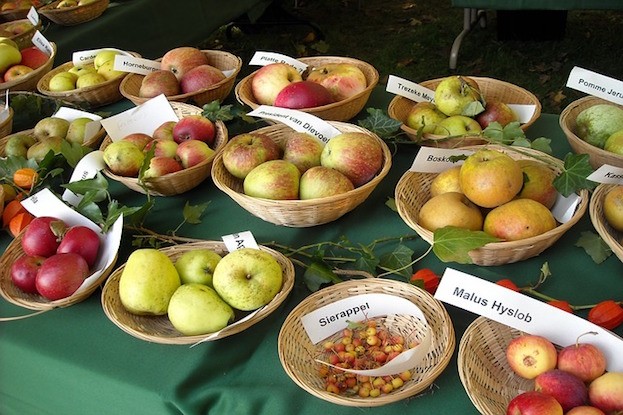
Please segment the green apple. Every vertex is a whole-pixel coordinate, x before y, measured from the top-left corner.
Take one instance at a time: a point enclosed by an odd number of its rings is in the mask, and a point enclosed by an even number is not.
[[[99,52],[98,52],[95,57],[93,63],[96,70],[97,70],[105,63],[109,61],[114,61],[116,55],[120,54],[119,53],[118,51],[110,50],[103,50]]]
[[[53,75],[49,82],[48,87],[50,91],[55,92],[62,92],[72,90],[76,88],[76,82],[78,75],[67,71],[63,71]]]
[[[430,102],[419,102],[414,105],[409,112],[405,121],[406,126],[419,131],[421,130],[423,134],[433,133],[438,123],[447,117],[445,114],[438,110],[434,104]]]
[[[618,154],[623,155],[623,129],[615,132],[610,135],[606,140],[604,146],[604,150],[612,152]]]
[[[216,291],[229,305],[238,310],[249,311],[257,309],[269,303],[281,289],[283,282],[283,271],[276,259],[269,252],[251,248],[242,248],[226,254],[216,266],[213,276],[213,286]]]
[[[90,73],[84,74],[78,77],[76,81],[76,88],[84,88],[94,86],[106,82],[106,78],[101,74],[96,72],[97,73]]]
[[[67,72],[72,73],[78,76],[78,77],[85,74],[97,72],[95,68],[92,64],[87,64],[89,65],[74,66],[68,69]]]
[[[111,172],[117,175],[129,177],[138,177],[138,174],[145,158],[145,155],[141,149],[133,142],[125,140],[120,140],[112,143],[104,149],[103,160]]]
[[[58,117],[49,116],[42,119],[38,121],[35,125],[33,129],[33,135],[38,139],[49,137],[56,137],[65,138],[70,124],[68,120]]]
[[[468,134],[473,135],[477,135],[481,133],[482,129],[479,123],[475,119],[462,115],[453,115],[444,119],[439,122],[434,130],[434,134],[446,136],[459,136]]]
[[[14,47],[14,48],[19,49],[19,47],[15,41],[8,37],[0,37],[0,44],[7,44]]]
[[[78,1],[76,0],[61,0],[56,6],[56,8],[60,9],[63,8],[74,7],[78,5]]]
[[[93,120],[87,117],[78,117],[70,122],[65,138],[68,141],[72,143],[83,144],[85,139],[86,125],[93,121]]]
[[[27,153],[27,159],[33,159],[39,163],[51,150],[56,154],[60,153],[61,145],[64,138],[52,136],[50,137],[45,137],[38,140],[38,141],[28,148]]]
[[[28,148],[34,144],[36,140],[33,136],[26,134],[16,134],[8,138],[5,146],[4,153],[7,156],[20,156],[26,158]]]
[[[168,310],[168,317],[172,325],[181,333],[189,336],[206,334],[216,332],[222,329],[234,320],[235,315],[232,307],[225,302],[216,292],[213,288],[199,283],[187,283],[180,286],[174,293],[169,303]]]
[[[590,144],[604,149],[606,139],[614,133],[623,129],[623,109],[613,104],[597,104],[583,110],[577,115],[575,132],[578,137]]]
[[[7,43],[0,43],[0,73],[4,73],[8,68],[21,62],[21,54],[19,49]]]
[[[107,80],[115,79],[126,74],[126,72],[117,70],[114,69],[114,60],[110,60],[104,63],[97,68],[97,72],[101,75]]]
[[[183,284],[190,283],[198,283],[212,287],[212,280],[214,269],[222,257],[214,251],[209,249],[193,249],[183,253],[175,262],[175,266],[179,274]]]
[[[481,94],[478,84],[471,78],[463,76],[449,76],[442,80],[435,89],[435,105],[441,112],[449,116],[456,115],[461,115],[474,116],[484,110],[483,100]]]

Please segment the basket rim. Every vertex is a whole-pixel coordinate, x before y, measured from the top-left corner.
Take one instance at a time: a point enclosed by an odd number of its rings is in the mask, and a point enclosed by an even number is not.
[[[608,192],[618,186],[623,186],[619,184],[612,184],[600,183],[594,190],[589,203],[589,215],[592,223],[596,231],[622,263],[623,261],[623,235],[619,235],[619,240],[612,234],[617,232],[608,225],[603,214],[602,208],[603,206],[603,200]]]

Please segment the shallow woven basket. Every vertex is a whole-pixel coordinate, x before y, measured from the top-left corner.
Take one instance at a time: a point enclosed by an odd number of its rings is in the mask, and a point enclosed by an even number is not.
[[[4,94],[7,89],[13,92],[18,91],[37,91],[37,84],[41,78],[51,70],[53,66],[57,51],[57,47],[55,43],[51,41],[53,51],[47,62],[43,65],[24,76],[12,81],[0,83],[0,93]]]
[[[485,142],[478,137],[470,136],[448,139],[441,135],[425,134],[418,140],[417,135],[418,131],[405,125],[409,113],[415,102],[402,96],[396,95],[390,102],[388,109],[388,116],[403,123],[401,128],[411,140],[416,141],[421,140],[421,145],[443,148],[451,148],[462,147],[472,145],[482,144]],[[470,77],[478,83],[482,94],[485,99],[496,99],[508,104],[530,104],[535,105],[535,110],[533,115],[529,121],[521,125],[521,129],[525,131],[540,117],[542,105],[536,96],[530,92],[516,85],[503,81],[495,79],[482,77]],[[440,78],[422,82],[419,84],[434,91],[437,86],[444,78]]]
[[[239,57],[225,51],[211,50],[201,50],[208,58],[209,64],[223,71],[233,71],[223,80],[207,88],[190,93],[167,96],[168,101],[185,102],[191,102],[199,106],[202,106],[215,100],[222,102],[228,97],[234,86],[237,75],[242,67],[242,61]],[[132,73],[127,76],[120,85],[120,93],[135,104],[138,105],[150,99],[139,96],[139,91],[144,75]]]
[[[308,227],[327,223],[335,220],[354,209],[365,200],[387,174],[391,166],[391,153],[386,143],[373,133],[358,126],[341,122],[333,121],[329,123],[342,132],[359,132],[367,134],[378,140],[382,147],[384,158],[383,166],[374,178],[364,185],[342,194],[324,198],[301,200],[273,200],[253,197],[245,195],[243,191],[243,180],[237,178],[230,174],[224,166],[221,153],[216,156],[212,168],[212,178],[215,185],[229,196],[248,212],[268,222],[289,227]],[[258,133],[266,134],[281,146],[283,146],[287,137],[292,130],[282,123],[254,130]]]
[[[7,118],[1,123],[0,124],[0,139],[1,139],[12,133],[12,131],[14,112],[13,108],[9,106],[8,111],[9,109],[9,114]],[[3,151],[4,146],[2,148],[2,152],[0,152],[1,154]]]
[[[93,2],[88,4],[63,8],[56,8],[56,5],[62,0],[58,0],[40,8],[38,12],[51,21],[59,25],[66,26],[72,26],[93,20],[101,15],[108,8],[109,0],[96,0]]]
[[[20,50],[33,46],[32,39],[36,31],[41,29],[42,25],[40,20],[35,27],[28,19],[21,19],[11,22],[7,22],[0,24],[0,29],[6,28],[16,24],[28,23],[31,28],[21,33],[8,37],[15,42]]]
[[[144,184],[150,195],[157,196],[172,196],[184,193],[192,189],[209,177],[213,162],[228,141],[228,132],[225,124],[218,119],[215,123],[216,134],[213,147],[215,153],[212,158],[192,167],[173,173],[158,177],[150,178],[145,180]],[[106,176],[121,183],[132,190],[145,194],[146,190],[140,184],[138,178],[120,176],[113,173],[107,168],[102,171]],[[201,114],[202,110],[201,108],[188,104],[176,102],[171,102],[171,105],[179,119],[188,115]],[[106,135],[99,149],[104,150],[112,141],[110,137]]]
[[[589,213],[592,224],[605,243],[609,246],[614,254],[623,262],[623,233],[620,232],[612,228],[606,221],[603,210],[603,202],[606,195],[610,190],[614,189],[618,185],[610,184],[599,184],[594,191],[590,200],[589,209]]]
[[[26,8],[21,8],[10,10],[0,12],[0,22],[8,22],[27,18],[28,13],[31,7]]]
[[[516,241],[499,242],[491,243],[468,252],[475,265],[489,266],[507,264],[524,260],[538,255],[552,245],[584,215],[589,203],[589,192],[584,189],[579,192],[580,202],[572,218],[564,224],[560,224],[553,229],[540,235]],[[433,233],[419,225],[418,216],[420,209],[430,198],[430,184],[437,174],[408,171],[400,178],[395,190],[395,198],[398,211],[403,221],[427,242],[433,244]],[[548,166],[558,172],[562,170],[563,165],[562,161],[546,154],[529,148],[504,147],[497,145],[464,147],[465,149],[474,150],[485,147],[503,152],[515,159],[533,158],[529,155],[534,155],[542,162],[546,161]]]
[[[292,310],[282,325],[278,339],[278,352],[281,363],[285,371],[296,384],[311,394],[326,401],[344,406],[365,407],[381,406],[407,398],[426,390],[445,369],[449,363],[455,348],[455,333],[450,317],[442,303],[437,300],[424,290],[409,284],[392,280],[377,278],[366,278],[345,281],[316,292],[307,297]],[[375,398],[364,398],[357,396],[346,396],[330,393],[325,390],[323,380],[318,373],[320,363],[313,361],[319,354],[319,345],[314,345],[309,338],[301,321],[301,317],[323,306],[348,297],[371,293],[382,293],[408,299],[420,308],[427,319],[431,335],[430,350],[418,366],[411,370],[413,377],[399,389]],[[388,326],[389,331],[401,331],[401,324],[407,324],[405,320],[394,319],[394,326]]]
[[[297,59],[311,67],[309,68],[317,67],[331,63],[349,63],[354,65],[363,71],[367,81],[367,86],[365,90],[347,99],[326,105],[312,108],[302,109],[300,111],[307,112],[325,120],[342,121],[347,121],[353,118],[363,109],[367,102],[372,91],[379,81],[379,73],[373,66],[366,62],[354,58],[326,56],[327,57],[308,57]],[[241,104],[245,104],[253,109],[255,109],[260,106],[253,95],[251,86],[253,77],[257,71],[256,71],[244,78],[236,85],[235,92],[236,98]]]
[[[128,334],[145,341],[166,344],[194,344],[204,340],[211,341],[227,337],[240,332],[264,319],[278,308],[287,297],[292,290],[295,278],[294,266],[290,260],[282,254],[269,248],[260,246],[261,250],[270,253],[277,261],[283,270],[283,284],[281,290],[267,305],[263,307],[252,317],[245,321],[234,324],[251,313],[235,310],[236,315],[234,323],[217,332],[201,335],[185,336],[175,329],[166,315],[158,316],[135,315],[127,311],[122,304],[119,295],[119,280],[123,271],[125,264],[116,269],[111,275],[103,288],[101,300],[105,314],[116,325]],[[161,249],[165,253],[174,261],[185,252],[195,249],[210,249],[223,256],[228,252],[224,243],[213,241],[203,241],[184,244]]]
[[[574,101],[561,112],[559,119],[559,123],[561,128],[565,134],[570,145],[573,151],[578,154],[588,154],[591,166],[596,169],[606,164],[618,167],[623,167],[623,156],[603,149],[590,144],[578,137],[575,133],[577,127],[575,121],[580,112],[592,106],[599,104],[604,104],[615,105],[623,109],[623,105],[618,105],[606,100],[592,96],[587,96]]]

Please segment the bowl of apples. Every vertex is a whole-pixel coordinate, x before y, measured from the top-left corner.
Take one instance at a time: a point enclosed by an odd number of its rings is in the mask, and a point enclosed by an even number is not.
[[[38,81],[50,71],[54,64],[54,60],[56,56],[57,48],[55,43],[51,42],[52,51],[49,55],[35,46],[31,46],[20,50],[15,42],[6,40],[0,44],[0,57],[2,57],[4,64],[0,69],[0,73],[2,77],[0,84],[0,93],[4,93],[6,90],[15,91],[35,91]]]
[[[0,36],[7,38],[15,42],[20,50],[33,46],[31,40],[35,32],[41,29],[42,25],[40,20],[35,27],[27,18],[18,20],[7,22],[0,24]]]
[[[39,9],[42,5],[43,2],[39,0],[8,0],[2,2],[2,6],[0,6],[0,21],[7,22],[26,18],[31,7],[35,7],[35,9]]]
[[[44,16],[53,23],[64,26],[72,26],[93,20],[100,16],[108,8],[109,0],[56,0],[40,8],[39,13]]]

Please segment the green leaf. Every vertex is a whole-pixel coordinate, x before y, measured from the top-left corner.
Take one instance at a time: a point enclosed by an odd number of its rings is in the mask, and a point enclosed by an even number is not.
[[[472,260],[468,253],[472,250],[483,246],[489,243],[501,241],[500,240],[482,231],[473,231],[457,227],[448,226],[434,231],[433,247],[433,251],[442,262],[455,262],[465,264],[471,264]]]
[[[61,150],[60,152],[66,160],[70,167],[74,168],[82,158],[92,150],[87,147],[81,145],[76,143],[71,143],[66,140],[62,140],[61,145]]]
[[[356,259],[356,260],[353,264],[352,268],[358,270],[366,272],[376,276],[376,269],[379,264],[379,259],[373,256],[366,256],[362,255]]]
[[[483,135],[487,138],[492,142],[497,143],[504,143],[504,132],[502,127],[500,123],[496,121],[489,124],[483,131]]]
[[[304,282],[309,290],[313,292],[317,291],[323,284],[336,283],[343,281],[325,264],[314,260],[305,270],[303,277]]]
[[[401,243],[397,245],[392,252],[382,255],[379,262],[380,267],[385,270],[396,270],[400,269],[397,274],[406,278],[407,280],[413,273],[413,266],[408,266],[412,261],[412,257],[414,253],[412,249]]]
[[[553,185],[565,198],[580,189],[591,189],[593,188],[598,184],[587,179],[587,177],[594,171],[590,164],[588,154],[580,154],[568,153],[565,157],[563,170],[554,180]]]
[[[388,197],[386,202],[385,203],[386,206],[389,207],[392,211],[396,212],[398,211],[397,206],[395,199],[396,198],[391,197]]]
[[[473,117],[479,114],[484,111],[485,108],[484,108],[483,104],[479,101],[473,101],[464,107],[461,114],[462,115],[469,117]]]
[[[88,218],[96,224],[100,224],[104,223],[104,216],[100,208],[96,203],[92,202],[86,203],[81,203],[85,201],[84,200],[76,206],[75,210]]]
[[[504,142],[511,143],[517,140],[517,139],[526,138],[524,131],[520,128],[520,123],[516,121],[513,121],[504,126],[503,131]]]
[[[32,159],[29,160],[23,157],[19,156],[9,156],[5,158],[0,158],[0,176],[4,182],[8,182],[12,178],[15,171],[21,168],[29,167],[37,170],[38,167],[36,162]]]
[[[396,133],[399,130],[402,123],[387,116],[382,109],[368,108],[367,111],[369,115],[365,118],[357,122],[361,127],[365,128],[378,135],[379,137],[384,138],[390,137]]]
[[[209,204],[209,201],[205,203],[198,205],[190,205],[187,200],[183,209],[183,216],[185,221],[192,224],[196,224],[201,223],[201,217],[204,212]]]
[[[519,147],[530,148],[531,146],[531,141],[524,137],[518,137],[513,141],[512,146]]]
[[[598,264],[604,261],[612,254],[612,250],[598,234],[590,231],[583,231],[574,246],[576,246],[584,249],[587,254],[591,257],[594,262]]]
[[[75,194],[81,195],[85,195],[88,193],[92,193],[96,195],[92,200],[98,202],[105,199],[108,189],[108,181],[99,171],[94,178],[79,180],[62,185],[62,187],[67,188]]]
[[[233,105],[229,104],[225,105],[221,105],[218,100],[214,100],[209,103],[205,104],[202,109],[202,115],[210,120],[214,122],[218,120],[223,121],[229,121],[235,118],[235,115],[232,110]]]
[[[551,139],[549,139],[544,137],[540,137],[535,139],[533,139],[531,144],[532,148],[536,150],[541,151],[547,154],[553,154],[553,151],[551,147]]]

